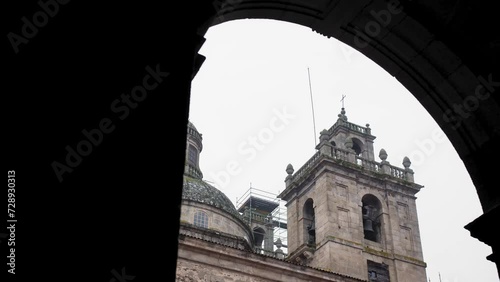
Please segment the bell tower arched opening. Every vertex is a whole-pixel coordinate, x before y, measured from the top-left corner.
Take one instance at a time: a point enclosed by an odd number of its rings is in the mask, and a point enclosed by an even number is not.
[[[362,209],[363,227],[364,239],[380,243],[382,235],[381,220],[381,203],[378,198],[371,194],[368,194],[362,197]]]
[[[310,198],[306,200],[306,201],[303,208],[303,215],[304,237],[304,241],[309,245],[315,245],[316,243],[316,236],[315,217],[315,213],[313,204],[313,200]]]

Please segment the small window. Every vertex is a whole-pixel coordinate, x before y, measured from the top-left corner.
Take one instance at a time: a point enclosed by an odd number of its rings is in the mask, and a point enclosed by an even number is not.
[[[208,217],[206,213],[201,211],[197,211],[194,216],[194,225],[197,226],[205,228],[208,228]]]
[[[196,148],[192,145],[189,145],[188,154],[188,160],[192,165],[196,166],[198,162],[198,152]]]
[[[383,263],[379,263],[372,261],[368,260],[367,262],[368,274],[368,281],[373,282],[390,282],[389,268],[387,264]]]

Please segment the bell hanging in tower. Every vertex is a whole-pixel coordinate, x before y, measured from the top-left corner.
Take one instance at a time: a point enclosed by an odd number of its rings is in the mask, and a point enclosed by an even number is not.
[[[363,222],[363,227],[365,232],[374,232],[373,226],[373,222],[370,218],[366,217],[364,217]]]

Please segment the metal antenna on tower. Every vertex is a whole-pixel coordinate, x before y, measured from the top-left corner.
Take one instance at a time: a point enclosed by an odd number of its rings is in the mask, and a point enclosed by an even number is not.
[[[310,90],[310,94],[311,104],[312,111],[313,125],[314,135],[314,139],[315,147],[317,144],[316,132],[315,119],[314,109],[313,100],[312,91],[310,75],[309,67],[307,68],[308,72],[309,86]]]

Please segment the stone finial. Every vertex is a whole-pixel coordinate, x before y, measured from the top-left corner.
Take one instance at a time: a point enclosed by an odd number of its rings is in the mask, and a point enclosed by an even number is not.
[[[366,133],[371,134],[371,131],[370,124],[367,123],[366,126]]]
[[[346,121],[348,120],[346,115],[344,114],[346,113],[345,108],[342,107],[341,112],[342,113],[338,114],[338,118],[341,120]]]
[[[292,165],[290,164],[288,164],[286,168],[287,176],[286,175],[285,182],[287,188],[292,182],[293,177],[292,175],[294,171],[294,169]]]
[[[386,151],[384,150],[386,149],[381,149],[379,153],[379,157],[384,163],[386,160],[388,155]]]
[[[274,241],[274,246],[275,244],[277,248],[280,249],[283,245],[281,240],[280,239],[279,237],[276,241],[275,243]]]
[[[414,173],[412,169],[410,169],[411,162],[407,156],[405,156],[402,163],[405,168],[405,179],[410,182],[414,182]]]
[[[328,135],[328,130],[324,129],[320,132],[320,142],[327,141],[329,136],[328,137],[329,133]]]
[[[405,169],[409,169],[409,168],[411,164],[411,162],[407,156],[405,156],[402,163],[405,168]]]
[[[284,256],[285,258],[282,248],[281,250],[282,245],[281,240],[278,238],[276,242],[273,243],[277,246],[277,249],[275,251],[275,257],[279,259],[284,259]]]

